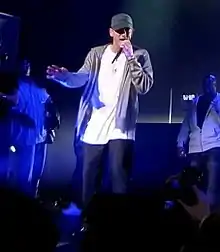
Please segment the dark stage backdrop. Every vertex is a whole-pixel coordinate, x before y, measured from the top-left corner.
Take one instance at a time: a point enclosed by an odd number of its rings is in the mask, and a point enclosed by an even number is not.
[[[10,13],[21,17],[22,27],[20,49],[20,55],[29,57],[32,61],[35,68],[42,77],[47,65],[52,63],[64,66],[75,72],[83,63],[84,58],[91,47],[108,42],[108,29],[111,16],[119,12],[127,12],[132,15],[135,24],[134,43],[147,49],[150,53],[155,75],[155,84],[149,94],[140,98],[140,122],[168,122],[169,95],[171,87],[173,91],[173,122],[179,122],[182,118],[181,97],[182,93],[194,93],[198,91],[201,80],[204,75],[210,72],[216,74],[219,78],[220,62],[220,37],[219,33],[220,21],[220,2],[216,0],[203,1],[197,0],[147,0],[123,0],[113,0],[105,3],[101,0],[90,1],[86,0],[81,1],[69,0],[56,1],[48,0],[9,0],[0,2],[0,11]],[[51,150],[49,156],[47,173],[50,174],[50,181],[57,180],[61,177],[63,181],[67,180],[74,169],[74,161],[72,145],[73,128],[80,95],[83,90],[67,90],[57,84],[46,82],[48,90],[51,94],[61,110],[62,124],[57,140]]]

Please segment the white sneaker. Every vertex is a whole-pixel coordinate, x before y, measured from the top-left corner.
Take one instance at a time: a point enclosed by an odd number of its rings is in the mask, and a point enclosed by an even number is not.
[[[78,208],[77,205],[71,202],[69,206],[67,207],[69,208],[62,209],[62,213],[65,215],[72,215],[77,216],[81,215],[81,209]]]

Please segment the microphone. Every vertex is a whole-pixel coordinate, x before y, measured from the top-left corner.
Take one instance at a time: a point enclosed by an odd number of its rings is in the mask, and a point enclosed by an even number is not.
[[[112,64],[117,60],[122,52],[123,49],[121,47],[120,49],[117,53],[112,62]]]
[[[120,48],[120,49],[116,55],[112,62],[112,64],[118,59],[123,50],[123,48]],[[126,37],[122,39],[119,40],[123,41],[129,39],[128,33],[129,32],[124,29],[125,34],[126,32]]]

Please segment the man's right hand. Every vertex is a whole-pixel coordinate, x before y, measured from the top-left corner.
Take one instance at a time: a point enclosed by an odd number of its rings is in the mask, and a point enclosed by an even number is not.
[[[69,72],[66,68],[62,67],[59,67],[55,65],[51,65],[53,66],[48,66],[47,69],[46,74],[47,72],[47,79],[49,79],[59,82],[65,82],[67,80],[69,73]]]
[[[183,158],[187,157],[186,156],[185,148],[183,147],[178,147],[177,149],[178,157]]]

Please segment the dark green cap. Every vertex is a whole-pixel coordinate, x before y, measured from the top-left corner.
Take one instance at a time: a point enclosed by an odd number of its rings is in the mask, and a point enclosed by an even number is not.
[[[114,15],[111,20],[111,28],[115,30],[123,29],[124,28],[128,28],[133,29],[133,23],[132,19],[129,15],[124,13],[119,13],[121,14]]]

